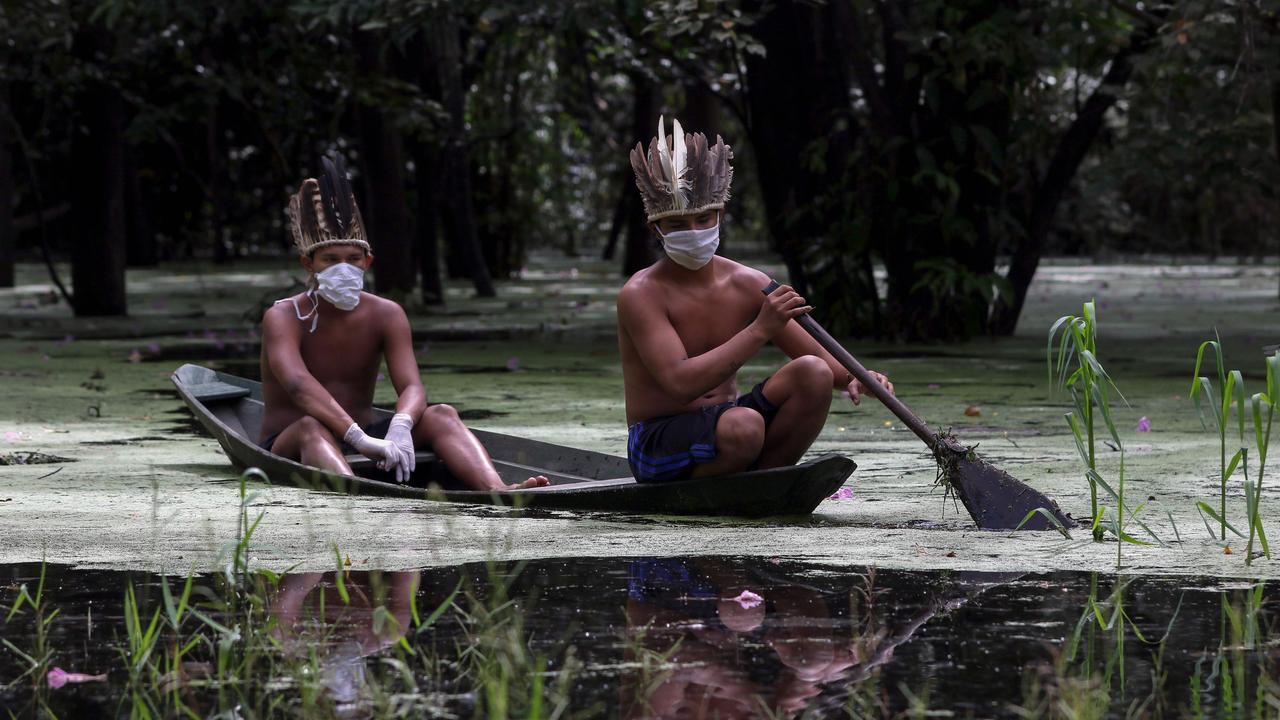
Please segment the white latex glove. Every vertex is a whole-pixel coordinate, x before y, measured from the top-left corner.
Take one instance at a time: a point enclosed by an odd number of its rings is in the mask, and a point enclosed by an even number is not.
[[[377,462],[379,466],[385,469],[395,464],[398,482],[404,472],[401,467],[400,452],[394,443],[386,440],[370,437],[354,421],[344,435],[344,441],[366,457]]]
[[[396,445],[400,455],[400,462],[406,469],[402,482],[407,481],[412,473],[416,468],[416,457],[412,437],[413,422],[408,414],[398,413],[391,419],[385,439]]]

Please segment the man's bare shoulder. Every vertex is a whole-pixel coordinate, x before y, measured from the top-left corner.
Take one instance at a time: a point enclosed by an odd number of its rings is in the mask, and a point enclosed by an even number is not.
[[[407,315],[400,304],[392,300],[367,292],[363,292],[361,296],[361,302],[374,309],[379,315],[392,318]]]
[[[734,285],[756,292],[764,288],[768,283],[770,279],[766,273],[751,267],[726,258],[718,257],[722,262],[723,271]]]
[[[306,296],[306,292],[282,299],[268,306],[263,313],[262,323],[264,331],[271,327],[276,327],[290,319],[296,319],[299,312],[304,313],[308,312],[311,308],[312,299]]]
[[[654,275],[654,266],[650,266],[635,273],[630,277],[619,292],[618,303],[634,302],[643,299],[652,299],[662,294],[662,281]]]

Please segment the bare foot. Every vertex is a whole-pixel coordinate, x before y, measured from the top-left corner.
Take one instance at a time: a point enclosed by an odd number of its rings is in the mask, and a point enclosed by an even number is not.
[[[546,486],[550,484],[548,479],[545,476],[540,475],[529,478],[525,481],[514,485],[508,486],[506,490],[515,490]]]

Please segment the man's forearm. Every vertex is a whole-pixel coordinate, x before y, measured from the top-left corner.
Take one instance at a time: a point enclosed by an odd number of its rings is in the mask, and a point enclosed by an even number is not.
[[[294,404],[305,414],[318,420],[338,438],[342,438],[345,432],[354,421],[324,387],[313,378],[308,376],[292,383],[286,388]]]
[[[399,395],[396,404],[396,414],[405,414],[416,421],[421,415],[427,406],[427,400],[425,390],[420,384],[406,387]]]
[[[754,323],[735,335],[727,342],[702,354],[685,360],[677,366],[671,389],[682,401],[691,402],[721,384],[732,376],[769,341]]]

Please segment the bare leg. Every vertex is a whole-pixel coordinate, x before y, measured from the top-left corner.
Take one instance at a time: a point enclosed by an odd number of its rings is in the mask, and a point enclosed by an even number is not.
[[[477,438],[465,427],[453,406],[438,404],[426,408],[414,427],[414,441],[430,447],[444,462],[452,474],[470,488],[478,490],[501,491],[548,485],[546,476],[534,476],[516,485],[509,486],[504,483],[494,467],[489,455]]]
[[[755,409],[736,407],[726,411],[720,416],[716,426],[716,457],[713,461],[698,465],[692,474],[693,477],[704,477],[728,474],[747,469],[759,456],[766,437],[763,417]]]
[[[765,436],[763,449],[759,458],[759,468],[767,468],[791,465],[798,461],[819,434],[826,420],[832,399],[833,375],[828,365],[817,356],[802,356],[789,362],[768,380],[763,389],[766,398],[779,409]]]
[[[297,460],[304,465],[320,468],[344,475],[351,475],[352,473],[339,444],[331,432],[313,417],[305,416],[287,427],[276,439],[272,445],[271,452],[284,457]]]

